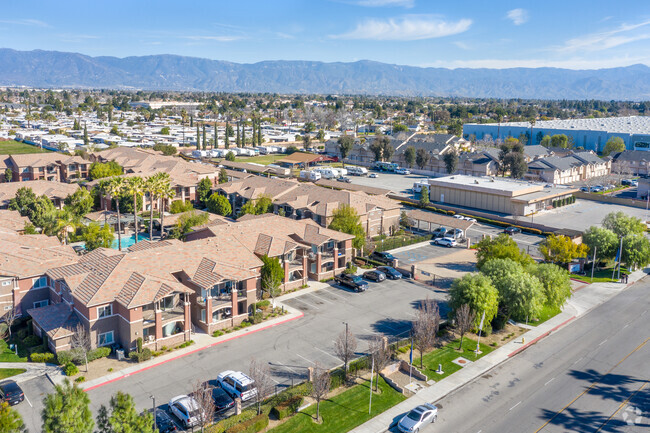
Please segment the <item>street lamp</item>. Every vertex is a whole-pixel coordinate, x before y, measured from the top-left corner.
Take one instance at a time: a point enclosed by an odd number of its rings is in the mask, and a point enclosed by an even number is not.
[[[152,395],[150,395],[151,400],[152,398],[153,411],[153,415],[154,431],[158,430],[157,429],[156,412],[156,408],[155,397]]]
[[[345,368],[344,372],[346,380],[347,380],[347,369],[348,359],[347,361],[348,353],[348,332],[349,326],[348,322],[341,322],[346,325],[345,342],[345,352],[346,356],[344,370]]]

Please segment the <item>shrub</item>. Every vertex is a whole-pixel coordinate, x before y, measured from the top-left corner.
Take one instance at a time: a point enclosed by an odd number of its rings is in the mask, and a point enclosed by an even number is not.
[[[260,323],[263,319],[263,313],[261,312],[256,312],[250,316],[248,320],[249,322],[249,324],[255,324]]]
[[[331,372],[330,375],[331,382],[330,383],[330,390],[333,390],[345,384],[345,375],[343,370],[339,368]]]
[[[85,381],[85,377],[84,376],[80,376],[75,379],[76,384],[77,383],[80,383]]]
[[[88,362],[89,362],[102,358],[109,356],[111,352],[111,348],[109,347],[99,347],[88,352]]]
[[[27,336],[27,329],[25,328],[21,329],[19,329],[15,334],[16,338],[20,340],[24,340]]]
[[[34,335],[29,335],[22,340],[23,344],[28,347],[33,347],[41,344],[42,340],[38,337]]]
[[[356,266],[349,263],[345,270],[344,269],[344,273],[349,274],[356,274],[357,270],[357,268]]]
[[[73,357],[71,352],[69,351],[62,351],[57,353],[57,360],[60,365],[66,365],[72,362]]]
[[[194,208],[192,204],[189,200],[184,202],[181,200],[176,200],[171,203],[170,208],[170,213],[175,214],[181,213],[193,210]]]
[[[244,410],[241,414],[234,416],[229,417],[214,424],[206,429],[206,433],[224,433],[230,428],[238,424],[249,420],[256,416],[256,411],[248,409],[250,410]]]
[[[43,353],[41,353],[35,352],[30,355],[30,360],[33,362],[44,363],[53,362],[54,360],[55,355],[52,353],[47,352]]]
[[[296,395],[273,407],[271,412],[279,421],[293,414],[298,411],[304,400],[304,396]]]
[[[193,340],[189,340],[184,342],[178,346],[176,347],[179,349],[187,347],[193,344],[194,344]]]
[[[269,307],[270,305],[270,301],[268,300],[264,300],[257,302],[255,305],[255,309],[261,309],[263,310]]]
[[[148,360],[152,358],[152,353],[150,349],[148,348],[144,348],[141,352],[133,351],[129,353],[129,358],[134,361],[140,363]]]
[[[69,363],[66,363],[63,369],[66,376],[73,376],[78,373],[79,373],[79,371],[78,367],[71,362],[67,362]]]
[[[217,330],[213,332],[212,336],[215,337],[219,337],[225,334],[224,333],[222,330],[221,330]]]
[[[235,425],[227,430],[227,433],[256,433],[262,430],[268,426],[269,420],[268,415],[264,414],[261,414],[249,420]]]

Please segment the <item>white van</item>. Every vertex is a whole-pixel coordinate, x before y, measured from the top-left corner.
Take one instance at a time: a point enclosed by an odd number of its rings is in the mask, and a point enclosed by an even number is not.
[[[368,170],[364,167],[352,166],[351,167],[347,167],[348,174],[356,176],[364,176],[368,174]]]
[[[419,180],[421,181],[417,181],[414,183],[412,188],[413,192],[418,193],[422,192],[422,187],[426,186],[428,189],[430,187],[428,180]]]
[[[316,171],[302,170],[300,173],[300,178],[306,180],[314,182],[320,180],[322,176],[320,172]]]
[[[322,178],[326,179],[330,179],[338,177],[339,175],[338,171],[336,169],[328,167],[319,167],[312,170],[320,173]]]

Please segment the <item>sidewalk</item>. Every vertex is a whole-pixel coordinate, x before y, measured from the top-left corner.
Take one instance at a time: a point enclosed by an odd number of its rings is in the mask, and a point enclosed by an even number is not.
[[[575,319],[610,299],[628,286],[646,276],[643,271],[638,271],[631,274],[627,286],[620,283],[594,283],[575,293],[560,314],[522,334],[527,344],[522,344],[522,339],[513,340],[455,373],[427,388],[349,432],[351,433],[382,433],[387,431],[396,418],[404,414],[414,407],[424,403],[434,403],[472,380],[480,376],[535,343],[571,322]]]
[[[4,362],[0,364],[0,368],[5,369],[25,369],[27,372],[11,377],[10,379],[15,381],[18,383],[27,381],[37,377],[48,376],[53,383],[57,383],[52,379],[62,375],[61,367],[53,364],[22,362]]]

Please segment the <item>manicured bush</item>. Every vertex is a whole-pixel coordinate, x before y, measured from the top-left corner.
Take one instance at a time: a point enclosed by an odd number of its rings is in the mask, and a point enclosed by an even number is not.
[[[78,367],[71,362],[67,362],[69,363],[66,363],[63,369],[65,374],[68,376],[72,376],[78,373],[79,373],[79,371]]]
[[[148,348],[144,348],[141,352],[133,351],[129,353],[129,358],[134,361],[139,363],[151,359],[152,355],[152,351]]]
[[[16,338],[20,340],[24,340],[27,336],[27,329],[25,328],[21,329],[19,329],[15,334]]]
[[[359,372],[363,370],[369,370],[370,366],[368,357],[364,356],[364,357],[359,358],[350,362],[348,366],[349,375],[350,374],[355,374],[355,375]]]
[[[102,358],[109,356],[111,352],[111,348],[109,347],[99,347],[88,352],[88,362],[89,362]]]
[[[261,414],[249,420],[235,425],[227,430],[227,433],[256,433],[262,430],[268,426],[269,420],[268,415],[264,414]]]
[[[217,330],[212,333],[213,338],[214,337],[218,337],[224,335],[224,331],[220,330]]]
[[[56,354],[57,360],[60,365],[66,365],[72,362],[73,357],[70,351],[61,351]]]
[[[240,423],[245,422],[251,419],[257,415],[255,410],[247,409],[249,410],[243,410],[241,414],[229,417],[214,424],[206,429],[206,433],[223,433],[232,427]]]
[[[42,340],[38,337],[34,335],[29,335],[23,339],[23,344],[28,347],[33,347],[41,344]]]
[[[179,348],[184,348],[189,346],[193,344],[194,344],[193,340],[189,340],[184,342],[178,346],[176,347]]]
[[[43,353],[41,353],[35,352],[30,355],[30,359],[32,362],[45,363],[50,363],[54,361],[55,355],[52,353],[47,352]]]
[[[343,370],[341,369],[336,369],[330,373],[330,390],[333,390],[345,384],[345,375]]]
[[[75,379],[76,384],[77,383],[80,383],[85,381],[85,377],[84,376],[80,376]]]
[[[296,395],[281,403],[273,407],[271,413],[279,420],[283,419],[293,414],[298,411],[304,400],[304,396]]]
[[[263,313],[261,312],[255,312],[255,313],[251,315],[248,319],[248,323],[251,324],[256,324],[262,322],[263,318]]]
[[[357,268],[356,266],[349,263],[345,270],[344,269],[344,273],[349,274],[356,274],[357,270]]]

